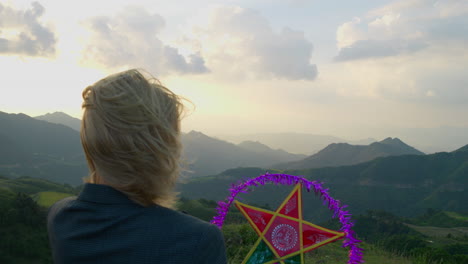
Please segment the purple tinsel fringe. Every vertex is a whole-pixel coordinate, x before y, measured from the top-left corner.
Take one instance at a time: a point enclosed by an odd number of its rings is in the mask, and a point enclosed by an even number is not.
[[[363,253],[363,249],[359,247],[360,240],[357,239],[352,228],[354,224],[351,220],[351,215],[348,210],[343,210],[348,206],[344,205],[340,205],[340,201],[333,198],[329,195],[329,189],[323,188],[322,183],[315,181],[310,181],[302,177],[284,174],[267,174],[269,173],[257,177],[249,179],[243,182],[238,183],[237,185],[233,184],[230,189],[230,196],[227,197],[225,201],[219,201],[216,209],[218,213],[211,221],[211,223],[216,225],[220,228],[222,228],[226,215],[228,212],[229,208],[239,193],[247,193],[249,187],[254,186],[264,185],[267,183],[271,183],[285,185],[291,185],[301,183],[309,192],[312,188],[317,195],[318,193],[326,206],[327,203],[329,209],[334,212],[333,218],[338,218],[342,226],[340,230],[346,234],[343,243],[343,247],[349,248],[349,259],[348,264],[358,264],[364,262],[362,258]]]

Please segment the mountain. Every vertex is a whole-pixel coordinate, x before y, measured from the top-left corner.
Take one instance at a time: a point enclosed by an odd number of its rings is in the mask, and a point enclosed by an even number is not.
[[[228,170],[218,175],[196,178],[184,183],[180,183],[177,187],[182,196],[192,199],[224,200],[229,194],[229,189],[231,185],[243,180],[261,175],[268,171],[272,173],[281,173],[304,176],[306,179],[324,182],[324,187],[329,188],[332,196],[347,205],[352,214],[359,214],[371,210],[385,210],[401,216],[413,216],[424,212],[430,208],[463,213],[468,211],[468,154],[468,145],[458,151],[437,153],[428,155],[408,155],[380,157],[368,162],[346,166],[280,171],[262,168],[241,168]],[[291,187],[279,186],[271,184],[254,188],[252,193],[240,194],[237,198],[249,203],[262,204],[267,204],[272,208],[276,208],[290,191]],[[319,222],[330,218],[332,213],[323,205],[319,198],[312,193],[304,193],[304,213],[307,218]]]
[[[14,164],[18,161],[28,161],[32,159],[32,153],[29,153],[25,151],[24,150],[16,141],[11,138],[1,133],[0,134],[0,167],[2,166],[1,164]]]
[[[188,166],[191,176],[195,177],[199,176],[216,174],[230,168],[253,166],[269,166],[280,161],[289,161],[301,159],[305,155],[291,154],[281,150],[273,150],[267,146],[257,142],[244,142],[238,145],[233,144],[225,141],[210,137],[200,132],[192,131],[182,135],[182,142],[184,149],[184,159]]]
[[[372,160],[378,157],[392,156],[412,154],[417,155],[423,155],[425,154],[406,144],[397,138],[387,138],[379,142],[375,142],[369,145],[351,145],[347,143],[334,143],[329,145],[321,151],[302,160],[286,163],[274,165],[273,168],[282,169],[300,169],[324,167],[329,167],[356,164]]]
[[[82,149],[78,132],[62,124],[56,124],[46,121],[35,119],[23,114],[9,114],[0,112],[0,175],[11,177],[28,176],[47,179],[57,182],[75,185],[82,183],[82,178],[88,174],[88,170]],[[184,148],[184,157],[191,176],[199,176],[219,173],[227,169],[242,166],[269,166],[276,163],[303,159],[304,155],[291,154],[281,150],[274,150],[258,142],[244,142],[238,146],[230,143],[207,136],[199,132],[193,131],[182,136],[182,140]],[[62,113],[47,114],[46,117],[62,117],[67,115]],[[66,119],[55,119],[60,122]]]
[[[468,142],[468,125],[463,126],[452,126],[454,127],[447,126],[423,128],[411,128],[389,129],[387,133],[394,135],[401,135],[401,137],[406,142],[411,142],[411,145],[426,153],[447,152],[453,151]]]
[[[364,138],[366,139],[356,140],[347,141],[344,143],[348,143],[352,145],[368,145],[377,141],[376,139],[372,138]]]
[[[11,114],[0,112],[0,174],[11,177],[28,176],[42,178],[62,183],[67,183],[76,185],[82,183],[81,178],[87,175],[88,171],[81,145],[78,132],[66,126],[59,124],[55,124],[35,119],[23,114]]]
[[[468,145],[465,145],[465,146],[458,149],[453,152],[468,152]]]
[[[223,135],[219,137],[236,143],[248,140],[257,141],[276,149],[282,149],[290,153],[303,154],[310,155],[325,147],[329,144],[335,142],[347,142],[344,139],[327,135],[318,135],[303,133],[260,133],[256,134],[232,135]]]
[[[243,149],[264,155],[269,156],[273,159],[280,160],[296,160],[307,157],[305,156],[307,155],[299,154],[292,154],[285,151],[281,149],[273,149],[264,144],[261,143],[257,141],[244,141],[236,145]]]
[[[45,154],[55,156],[61,158],[73,158],[82,152],[80,140],[78,132],[66,126],[59,124],[55,124],[44,121],[34,119],[24,114],[8,114],[0,111],[0,134],[10,139],[13,143],[18,145],[25,151],[29,153]]]
[[[58,124],[62,124],[71,128],[77,131],[80,131],[81,121],[81,120],[70,116],[62,112],[55,112],[53,113],[48,113],[44,115],[34,117],[35,119],[40,120],[46,121],[52,123]]]

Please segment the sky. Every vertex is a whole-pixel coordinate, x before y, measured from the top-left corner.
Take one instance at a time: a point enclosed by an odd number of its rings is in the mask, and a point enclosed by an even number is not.
[[[332,135],[350,139],[397,137],[417,141],[420,131],[468,131],[468,1],[464,0],[281,0],[171,1],[153,0],[73,1],[51,0],[29,1],[18,0],[10,1],[0,0],[0,111],[35,116],[50,112],[61,111],[78,118],[81,114],[81,90],[109,74],[131,68],[143,68],[160,80],[168,88],[190,100],[182,125],[183,131],[198,130],[210,135],[293,132]]]

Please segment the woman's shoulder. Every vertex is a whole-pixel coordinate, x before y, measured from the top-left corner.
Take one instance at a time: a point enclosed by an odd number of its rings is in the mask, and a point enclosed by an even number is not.
[[[72,197],[67,197],[60,200],[56,202],[51,206],[49,207],[48,212],[48,218],[49,218],[56,215],[56,214],[64,208],[68,206],[74,201],[75,201],[77,197],[75,196],[70,196]]]
[[[160,217],[164,215],[161,220],[163,221],[160,226],[166,226],[164,233],[168,233],[166,238],[182,239],[177,243],[172,243],[184,247],[183,251],[192,256],[191,263],[207,263],[226,264],[226,256],[224,239],[221,231],[217,226],[182,212],[162,207],[158,209],[154,209],[160,211],[158,215]]]
[[[206,239],[211,240],[222,241],[223,239],[221,230],[217,226],[185,213],[167,208],[163,207],[157,208],[155,206],[153,215],[149,214],[151,219],[145,222],[151,223],[150,226],[158,229],[165,226],[164,230],[159,230],[158,232],[174,234],[176,236],[180,235],[186,237],[198,238],[200,241]]]
[[[193,216],[187,213],[168,208],[160,206],[151,207],[151,211],[150,215],[163,221],[167,223],[182,225],[188,227],[186,228],[193,227],[204,228],[211,229],[214,225]]]

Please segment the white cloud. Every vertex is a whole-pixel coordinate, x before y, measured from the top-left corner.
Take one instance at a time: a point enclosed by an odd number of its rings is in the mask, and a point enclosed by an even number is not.
[[[334,71],[341,72],[340,81],[346,84],[337,89],[338,94],[348,97],[363,97],[430,106],[459,107],[468,101],[468,80],[466,76],[468,65],[468,1],[448,0],[444,1],[422,0],[405,0],[395,1],[381,8],[376,9],[343,24],[337,28],[336,43],[339,50],[334,59],[337,63],[332,67]]]
[[[360,25],[361,19],[357,17],[355,17],[352,21],[346,22],[339,26],[336,33],[337,47],[340,49],[351,45],[357,41],[363,38],[364,32],[356,25]]]
[[[437,2],[437,0],[396,0],[382,7],[377,8],[369,11],[367,15],[367,17],[376,17],[383,16],[389,13],[399,13],[404,12],[408,10],[412,10],[431,5]]]
[[[419,40],[394,39],[390,40],[359,40],[348,46],[342,48],[339,53],[335,58],[335,61],[346,61],[359,59],[366,58],[374,58],[392,56],[410,53],[420,50],[426,47],[428,45],[423,42]]]
[[[333,84],[339,94],[348,98],[370,98],[400,102],[413,103],[419,105],[445,106],[449,108],[455,108],[466,104],[468,100],[468,79],[465,74],[468,67],[468,53],[464,52],[465,47],[461,46],[447,50],[442,47],[428,47],[415,53],[407,53],[394,56],[379,57],[379,59],[356,60],[343,63],[335,63],[331,65],[329,71],[334,72],[335,76],[324,73],[323,78],[327,77],[326,81]],[[392,49],[384,49],[387,51]]]
[[[464,15],[468,14],[468,1],[462,0],[447,0],[443,1],[438,1],[434,4],[440,11],[440,13],[439,13],[441,17],[448,17]]]
[[[55,54],[56,38],[52,30],[44,25],[39,21],[41,16],[45,13],[45,9],[39,2],[33,2],[30,9],[24,10],[17,10],[12,7],[7,6],[0,3],[0,53],[6,54],[47,57]]]
[[[313,48],[312,43],[306,39],[303,32],[284,27],[280,32],[275,32],[267,19],[254,10],[237,7],[219,7],[212,11],[206,24],[195,27],[192,38],[200,39],[201,48],[209,66],[216,73],[229,76],[268,79],[274,78],[292,80],[314,80],[317,75],[317,66],[310,62]]]
[[[461,41],[467,44],[468,40],[468,2],[464,0],[449,0],[445,1],[423,0],[406,0],[404,1],[397,1],[381,8],[370,11],[362,18],[356,18],[351,21],[342,24],[337,30],[337,46],[339,50],[336,60],[343,61],[403,55],[416,52],[431,46],[447,46]]]
[[[86,25],[92,34],[83,53],[83,63],[96,63],[104,66],[108,68],[129,67],[141,67],[150,71],[158,76],[165,75],[172,73],[177,73],[181,74],[190,73],[198,74],[208,72],[204,59],[197,53],[190,54],[186,57],[181,54],[177,48],[167,45],[158,37],[165,26],[165,21],[160,15],[153,13],[149,13],[145,9],[137,7],[127,7],[123,11],[112,17],[101,16],[92,18],[87,21]]]

